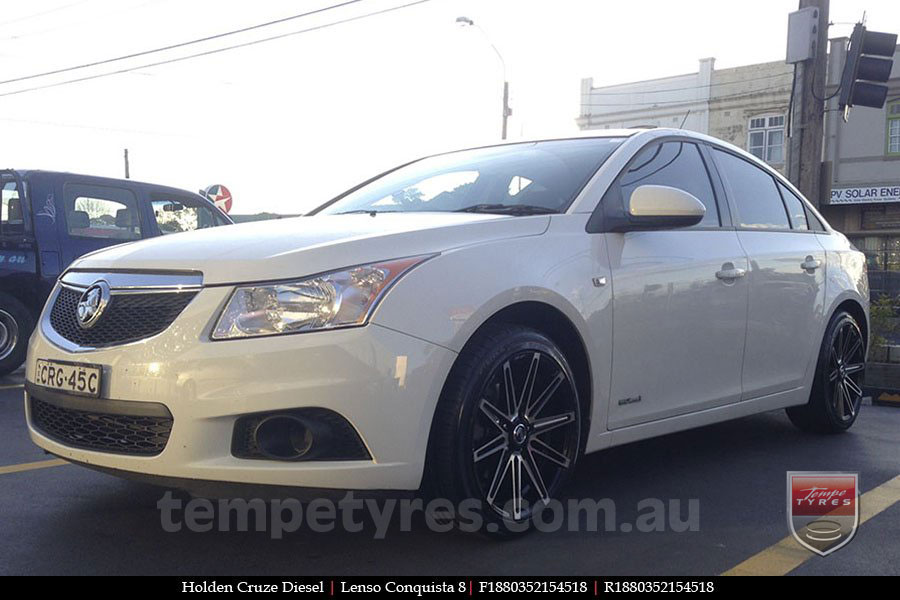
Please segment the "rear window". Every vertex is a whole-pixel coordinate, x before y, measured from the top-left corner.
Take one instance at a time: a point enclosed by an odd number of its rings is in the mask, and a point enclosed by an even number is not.
[[[177,196],[154,195],[151,204],[155,220],[160,232],[164,235],[213,227],[224,223],[211,208],[196,199]]]
[[[69,235],[77,237],[105,239],[126,241],[139,239],[143,236],[138,202],[133,192],[122,188],[76,184],[67,184],[65,188],[66,223]]]

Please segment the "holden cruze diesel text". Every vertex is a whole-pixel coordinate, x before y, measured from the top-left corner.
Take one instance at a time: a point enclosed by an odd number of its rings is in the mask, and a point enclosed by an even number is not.
[[[696,133],[659,129],[603,132],[590,137],[507,144],[428,157],[379,175],[304,217],[179,234],[120,246],[83,257],[62,275],[44,310],[27,358],[26,411],[32,439],[48,452],[85,465],[189,488],[209,482],[365,490],[429,490],[451,500],[478,499],[488,522],[523,521],[558,492],[582,453],[762,411],[786,408],[793,423],[807,430],[834,432],[849,429],[859,412],[868,327],[868,291],[864,258],[779,174],[738,148]]]

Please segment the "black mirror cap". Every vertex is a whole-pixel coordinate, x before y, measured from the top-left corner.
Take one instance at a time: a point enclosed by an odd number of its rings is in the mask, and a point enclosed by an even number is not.
[[[622,218],[607,219],[607,231],[621,233],[632,231],[647,231],[677,229],[685,228],[694,226],[700,223],[703,219],[703,215],[681,216],[671,216],[637,217],[624,214]]]

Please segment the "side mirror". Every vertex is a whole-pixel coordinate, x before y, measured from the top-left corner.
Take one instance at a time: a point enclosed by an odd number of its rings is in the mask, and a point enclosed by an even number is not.
[[[673,187],[658,185],[644,185],[635,189],[625,201],[628,224],[620,230],[647,230],[689,227],[700,223],[705,215],[706,209],[702,202],[690,193]]]

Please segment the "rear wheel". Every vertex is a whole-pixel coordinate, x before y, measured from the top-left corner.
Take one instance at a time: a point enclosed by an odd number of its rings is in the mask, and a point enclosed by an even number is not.
[[[538,331],[514,325],[489,326],[468,344],[451,372],[436,414],[429,468],[437,495],[458,503],[474,498],[484,534],[502,536],[525,531],[534,512],[554,498],[574,469],[580,448],[582,420],[576,385],[568,361],[553,341]]]
[[[848,430],[857,419],[863,395],[863,382],[865,370],[865,342],[858,324],[849,313],[841,311],[833,317],[827,330],[820,350],[817,367],[809,401],[806,405],[788,408],[787,413],[792,422],[801,429],[821,433],[836,433]]]
[[[0,293],[0,376],[6,375],[17,369],[24,362],[28,341],[34,326],[34,320],[28,310],[15,298],[7,294]]]

